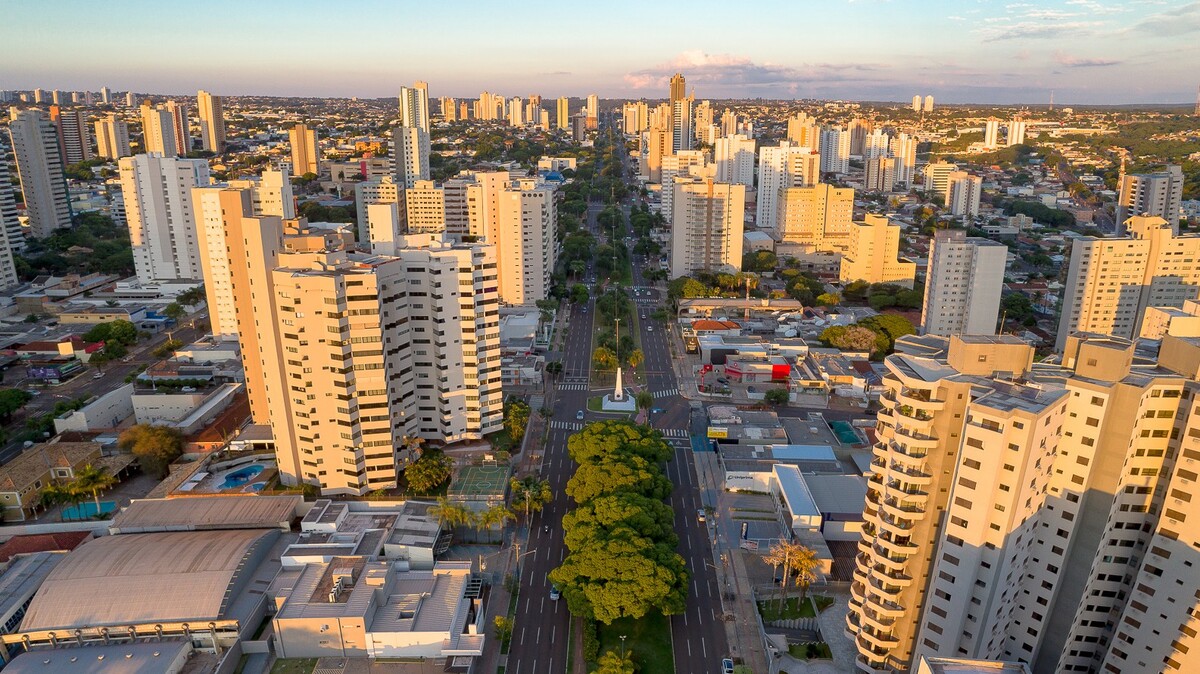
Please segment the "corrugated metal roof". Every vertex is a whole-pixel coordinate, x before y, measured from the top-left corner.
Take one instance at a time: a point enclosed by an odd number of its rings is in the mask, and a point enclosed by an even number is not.
[[[206,496],[135,500],[115,518],[111,528],[114,532],[131,533],[141,530],[189,530],[251,528],[275,528],[291,520],[297,507],[304,499],[299,495],[263,496],[244,495],[240,496]]]

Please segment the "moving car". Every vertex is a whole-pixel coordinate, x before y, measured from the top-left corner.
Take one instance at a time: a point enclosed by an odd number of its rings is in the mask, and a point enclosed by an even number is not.
[[[98,371],[94,373],[93,372],[92,378],[95,379],[99,379],[103,378],[104,374],[102,372]]]
[[[721,670],[722,674],[733,674],[734,670],[734,664],[732,658],[724,658],[721,662]]]
[[[576,415],[576,419],[578,420],[582,420],[585,418],[585,414],[584,410],[579,410]]]
[[[550,599],[554,601],[558,601],[561,596],[559,589],[555,586],[551,584],[550,595]]]
[[[647,332],[653,332],[653,326],[648,325],[646,328]]]
[[[697,513],[697,517],[698,521],[702,523],[706,522],[706,513],[704,509],[698,509]]]

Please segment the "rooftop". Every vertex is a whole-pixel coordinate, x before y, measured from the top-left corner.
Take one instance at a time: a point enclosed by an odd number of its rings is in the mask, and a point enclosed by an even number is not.
[[[111,529],[117,533],[133,533],[147,531],[195,531],[213,529],[259,529],[278,528],[292,519],[304,498],[298,495],[261,496],[241,495],[211,496],[135,500],[115,517]]]
[[[185,662],[192,645],[183,640],[171,640],[162,642],[126,643],[106,645],[99,644],[50,650],[38,650],[21,654],[5,667],[6,674],[97,674],[168,674],[181,661]]]
[[[19,535],[13,536],[0,545],[0,563],[6,562],[16,555],[40,552],[69,551],[74,549],[93,536],[92,531],[71,531],[55,533]]]
[[[91,442],[53,442],[39,444],[29,448],[7,463],[0,467],[0,491],[22,491],[44,477],[52,467],[72,468],[94,458],[98,458],[101,451],[101,443]]]

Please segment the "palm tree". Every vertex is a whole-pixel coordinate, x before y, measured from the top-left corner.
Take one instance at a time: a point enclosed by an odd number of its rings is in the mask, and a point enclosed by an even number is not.
[[[40,494],[40,502],[46,510],[57,505],[75,505],[86,498],[63,484],[51,484],[44,488]],[[64,513],[60,510],[60,520],[65,520]]]
[[[643,410],[649,410],[653,404],[654,400],[653,394],[648,391],[640,391],[635,396],[635,400],[638,407]]]
[[[474,517],[474,513],[463,505],[450,500],[445,496],[437,498],[437,503],[428,509],[428,514],[437,520],[441,528],[453,528],[469,524]]]
[[[803,545],[782,539],[771,548],[763,560],[777,569],[782,567],[784,572],[783,585],[779,609],[782,614],[788,595],[788,584],[794,572],[796,576],[796,584],[802,587],[802,591],[806,591],[808,586],[816,576],[817,562],[815,552],[811,549]]]
[[[616,354],[612,349],[605,347],[598,347],[593,354],[593,363],[599,369],[615,369],[618,363]]]
[[[553,494],[549,481],[531,475],[521,479],[512,478],[510,482],[510,488],[512,492],[512,507],[524,509],[525,519],[527,523],[532,512],[539,512],[545,504],[552,500]]]
[[[481,529],[485,528],[490,529],[495,526],[503,526],[505,522],[516,518],[509,509],[502,505],[495,505],[480,513],[478,513],[475,519],[475,527],[477,532]]]
[[[67,485],[67,489],[74,491],[83,496],[90,494],[94,501],[96,508],[96,514],[100,514],[101,510],[98,496],[100,492],[110,488],[118,482],[116,477],[108,473],[107,467],[97,467],[87,464],[75,472],[75,478]]]

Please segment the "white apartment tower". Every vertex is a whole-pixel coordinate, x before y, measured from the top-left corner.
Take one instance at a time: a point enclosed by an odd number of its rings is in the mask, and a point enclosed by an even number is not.
[[[407,188],[414,187],[417,181],[427,181],[430,177],[429,169],[430,137],[428,132],[418,127],[408,127],[403,126],[394,128],[392,148],[395,171],[396,183]]]
[[[625,103],[622,110],[623,133],[627,135],[635,135],[640,133],[649,127],[649,114],[647,104],[643,101]]]
[[[674,182],[674,209],[671,234],[671,277],[675,278],[699,271],[740,270],[742,260],[745,193],[745,185],[717,183],[693,177],[679,177]]]
[[[1075,332],[1085,332],[1131,339],[1140,333],[1142,320],[1147,307],[1182,307],[1185,301],[1196,299],[1200,287],[1200,235],[1174,236],[1169,222],[1157,216],[1134,216],[1124,222],[1129,234],[1119,238],[1082,237],[1073,241],[1061,308],[1056,348],[1061,351],[1068,336]]]
[[[785,141],[778,146],[761,148],[759,154],[756,223],[759,228],[773,227],[778,217],[777,209],[780,190],[784,188],[816,185],[820,176],[820,155],[814,154],[810,148],[796,143]]]
[[[983,145],[985,149],[996,149],[999,145],[999,120],[995,119],[988,119],[985,123],[985,127]]]
[[[24,239],[18,217],[12,183],[9,181],[7,159],[0,151],[0,291],[13,287],[19,282],[13,255],[24,250]]]
[[[1168,165],[1162,171],[1145,174],[1122,174],[1120,179],[1119,194],[1116,211],[1116,217],[1119,231],[1123,231],[1123,224],[1129,217],[1137,215],[1151,215],[1161,217],[1171,225],[1173,232],[1178,233],[1180,220],[1184,178],[1181,165]]]
[[[1014,117],[1010,123],[1008,128],[1007,141],[1008,146],[1024,144],[1027,127],[1027,122],[1018,117]]]
[[[440,234],[446,231],[446,215],[444,190],[431,181],[417,181],[413,187],[405,190],[406,232],[416,234]]]
[[[130,156],[131,152],[128,125],[122,120],[117,118],[115,114],[111,113],[95,121],[95,134],[97,139],[98,155],[103,158],[116,160],[122,157]]]
[[[89,160],[93,158],[90,135],[84,112],[78,109],[70,110],[65,110],[56,105],[50,108],[50,120],[55,123],[60,150],[65,164],[70,165]]]
[[[814,153],[818,153],[820,146],[820,128],[812,117],[803,112],[801,112],[787,120],[787,133],[786,140],[793,144],[809,148]]]
[[[966,236],[964,230],[937,230],[931,243],[922,310],[921,333],[943,336],[960,335],[993,335],[996,330],[1008,250],[1004,245],[989,239]]]
[[[912,110],[915,112],[920,112],[922,108],[922,97],[919,95],[914,95],[912,99]]]
[[[905,133],[900,133],[890,141],[892,157],[896,159],[895,174],[895,184],[908,188],[914,184],[916,172],[916,159],[917,139]]]
[[[755,148],[755,140],[739,134],[716,139],[714,146],[714,161],[716,165],[716,178],[717,182],[741,184],[752,189],[754,182]]]
[[[38,110],[14,110],[10,111],[9,133],[29,222],[30,234],[37,239],[49,236],[54,230],[71,226],[72,215],[65,176],[63,160],[57,138],[56,127],[44,113]]]
[[[191,140],[187,110],[186,106],[173,101],[155,106],[146,100],[140,108],[143,136],[142,143],[144,151],[158,153],[164,157],[185,156],[191,149]]]
[[[431,132],[430,123],[428,88],[426,82],[417,82],[411,87],[405,86],[401,88],[399,98],[399,109],[400,115],[399,126],[417,128],[421,129],[427,134]],[[443,113],[445,110],[445,105],[443,105]]]
[[[225,151],[226,133],[223,112],[223,98],[200,89],[197,95],[197,105],[200,124],[202,149],[219,154]]]
[[[881,129],[877,129],[864,135],[861,154],[864,161],[869,161],[876,158],[885,157],[889,155],[890,137]]]
[[[198,280],[203,278],[196,217],[193,208],[192,189],[209,185],[210,175],[207,160],[185,159],[149,153],[121,159],[119,163],[120,181],[138,280],[144,284],[180,280]]]
[[[509,305],[531,305],[548,297],[557,251],[557,215],[553,189],[533,179],[520,179],[498,191],[493,188],[496,208],[487,231],[487,242],[496,248],[500,302]]]
[[[897,182],[896,177],[896,170],[897,160],[892,157],[877,157],[865,162],[864,186],[866,191],[874,191],[889,192],[893,190]]]
[[[827,173],[844,174],[849,172],[850,142],[850,134],[841,127],[822,127],[820,134],[820,151],[821,171]]]
[[[662,191],[661,204],[661,210],[663,217],[669,221],[673,217],[674,193],[673,186],[675,178],[691,175],[698,175],[706,165],[704,152],[696,150],[684,150],[671,155],[662,157],[661,178]]]
[[[982,178],[962,171],[955,171],[950,173],[947,179],[946,204],[952,216],[961,217],[965,221],[978,216],[982,189]]]

